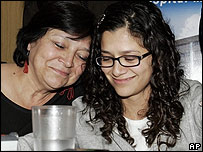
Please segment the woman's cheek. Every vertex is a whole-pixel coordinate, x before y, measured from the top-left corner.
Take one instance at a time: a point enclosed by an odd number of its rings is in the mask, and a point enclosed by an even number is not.
[[[86,67],[86,63],[83,63],[81,66],[81,70],[83,73]]]
[[[76,76],[80,77],[79,76],[84,72],[86,66],[85,62],[84,64],[78,65],[76,68]]]

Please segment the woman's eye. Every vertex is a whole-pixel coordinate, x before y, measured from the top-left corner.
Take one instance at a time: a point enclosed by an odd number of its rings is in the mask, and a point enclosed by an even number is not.
[[[87,59],[88,57],[79,56],[79,58],[83,60],[83,61],[87,61]]]
[[[55,43],[56,46],[61,49],[63,49],[65,48],[57,43]]]
[[[85,53],[81,54],[83,53],[78,53],[77,56],[78,58],[86,62],[89,55],[89,53]]]
[[[124,56],[125,60],[132,61],[137,59],[137,57],[135,56],[125,56],[125,58]]]
[[[102,61],[107,61],[111,60],[111,58],[103,56],[102,59]]]

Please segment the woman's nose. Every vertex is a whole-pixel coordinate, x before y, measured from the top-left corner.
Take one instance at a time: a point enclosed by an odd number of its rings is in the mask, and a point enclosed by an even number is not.
[[[74,60],[74,56],[75,54],[69,51],[65,52],[64,52],[63,56],[60,61],[63,62],[63,63],[65,67],[70,68],[74,66],[74,62],[73,64]]]
[[[74,66],[73,60],[74,62],[74,56],[68,56],[65,60],[65,66],[69,68]]]
[[[117,77],[127,72],[127,68],[122,66],[119,62],[120,61],[114,61],[114,64],[112,68],[112,74]]]

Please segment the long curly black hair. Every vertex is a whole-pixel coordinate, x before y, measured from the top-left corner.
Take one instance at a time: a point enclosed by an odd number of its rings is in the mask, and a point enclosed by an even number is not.
[[[144,47],[152,53],[152,65],[153,71],[150,82],[149,81],[152,91],[148,103],[148,109],[146,116],[150,123],[148,123],[148,128],[142,131],[142,133],[145,137],[149,148],[156,139],[160,151],[160,145],[165,144],[169,147],[175,146],[177,140],[180,136],[180,123],[184,110],[179,100],[180,96],[182,95],[179,91],[181,82],[184,82],[184,72],[180,66],[180,55],[175,46],[175,37],[170,28],[168,23],[164,20],[161,12],[155,4],[144,1],[137,1],[129,2],[121,1],[108,6],[99,20],[97,25],[95,28],[95,36],[92,43],[91,51],[84,75],[85,75],[84,80],[86,91],[82,101],[87,104],[87,108],[82,112],[86,113],[90,109],[94,109],[96,115],[90,115],[90,120],[93,124],[103,120],[104,124],[100,129],[104,138],[110,143],[112,142],[112,129],[116,127],[123,138],[133,146],[134,146],[134,140],[130,135],[126,128],[126,122],[123,116],[124,109],[120,98],[114,89],[110,84],[101,69],[101,68],[96,65],[95,58],[101,55],[100,46],[101,39],[103,31],[114,31],[119,28],[126,27],[131,35],[141,39]],[[162,140],[161,135],[166,136],[166,140]]]

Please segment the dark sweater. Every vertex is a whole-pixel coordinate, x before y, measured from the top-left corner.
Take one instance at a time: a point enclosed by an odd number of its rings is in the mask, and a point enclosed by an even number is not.
[[[8,134],[11,132],[17,132],[19,136],[22,136],[28,133],[32,132],[32,115],[31,110],[26,109],[16,104],[9,99],[1,92],[1,134]],[[83,89],[81,85],[77,85],[77,86],[66,88],[63,89],[59,91],[58,92],[52,99],[48,101],[45,105],[72,105],[72,101],[78,97],[79,96],[83,95]]]

